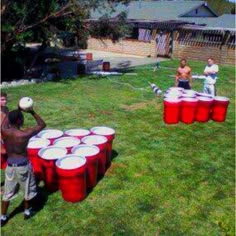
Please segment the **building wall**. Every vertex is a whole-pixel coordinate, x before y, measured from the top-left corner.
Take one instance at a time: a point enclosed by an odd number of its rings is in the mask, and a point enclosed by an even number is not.
[[[220,44],[198,43],[199,42],[191,43],[183,42],[179,42],[175,36],[173,43],[173,51],[171,57],[174,58],[184,58],[192,60],[201,61],[206,61],[209,57],[213,57],[218,64],[226,64],[235,65],[235,48],[231,48],[226,45],[221,46]],[[157,57],[157,49],[155,40],[151,40],[151,42],[146,42],[135,40],[124,39],[114,44],[110,39],[99,40],[91,37],[88,41],[88,49],[100,50],[114,52],[118,53],[135,55]]]
[[[215,44],[217,45],[206,43],[187,43],[179,42],[179,41],[175,39],[173,43],[173,52],[172,57],[175,58],[184,58],[192,60],[201,61],[205,61],[210,57],[214,58],[215,62],[219,64],[225,64],[234,65],[235,63],[235,48],[231,47],[231,48],[226,45],[221,46],[220,44]]]
[[[135,40],[127,39],[119,40],[121,41],[115,43],[111,40],[109,39],[105,39],[101,40],[93,38],[89,38],[88,41],[88,49],[100,50],[113,52],[127,54],[143,56],[148,56],[155,57],[157,53],[156,52],[156,44],[154,40],[151,40],[151,42],[146,42]]]

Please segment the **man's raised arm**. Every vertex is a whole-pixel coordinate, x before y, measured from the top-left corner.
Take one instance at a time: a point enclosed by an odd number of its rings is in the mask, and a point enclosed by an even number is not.
[[[46,127],[46,123],[44,121],[34,110],[31,110],[26,112],[29,113],[33,116],[37,123],[37,125],[35,127],[31,128],[30,128],[24,131],[27,132],[28,134],[28,135],[32,136],[37,134],[38,133],[43,129]]]

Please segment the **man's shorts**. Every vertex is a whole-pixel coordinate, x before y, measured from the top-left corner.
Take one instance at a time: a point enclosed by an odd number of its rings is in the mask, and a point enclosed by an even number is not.
[[[26,164],[25,166],[13,167],[11,167],[8,165],[5,171],[5,184],[3,198],[4,201],[9,201],[15,198],[17,195],[19,188],[20,187],[23,191],[25,200],[30,200],[36,196],[37,194],[37,189],[34,176],[32,169],[31,164]]]
[[[190,85],[188,80],[179,80],[178,87],[179,87],[189,90],[191,89]]]

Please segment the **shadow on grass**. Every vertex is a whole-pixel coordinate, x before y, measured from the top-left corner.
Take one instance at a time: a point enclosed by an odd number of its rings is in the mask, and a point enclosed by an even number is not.
[[[34,216],[40,211],[43,209],[48,199],[48,196],[53,193],[51,193],[47,191],[44,187],[38,187],[38,193],[34,199],[30,200],[30,206],[32,206],[34,212]],[[9,215],[9,219],[13,218],[16,215],[24,212],[24,201],[22,201],[19,206],[14,209]]]
[[[115,150],[112,150],[111,161],[112,161],[120,154]],[[104,178],[105,175],[100,175],[99,177],[98,175],[97,182],[96,186],[97,185],[98,185],[100,181]],[[87,190],[87,194],[86,198],[88,197],[91,192],[92,192],[94,188],[91,188]],[[106,170],[107,172],[112,165],[112,162],[111,163],[109,166],[108,165]]]

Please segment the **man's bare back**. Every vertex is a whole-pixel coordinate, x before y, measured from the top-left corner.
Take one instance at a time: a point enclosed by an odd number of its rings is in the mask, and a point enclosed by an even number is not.
[[[21,130],[21,126],[23,125],[23,115],[21,111],[16,110],[9,113],[8,117],[5,118],[2,124],[1,131],[3,135],[4,139],[4,142],[8,156],[9,157],[14,158],[21,157],[19,158],[26,157],[27,157],[27,148],[28,142],[30,138],[38,133],[44,128],[47,127],[45,123],[38,114],[36,114],[33,110],[28,112],[28,113],[33,114],[32,115],[37,122],[37,126],[23,130]],[[18,116],[17,118],[15,117]]]

